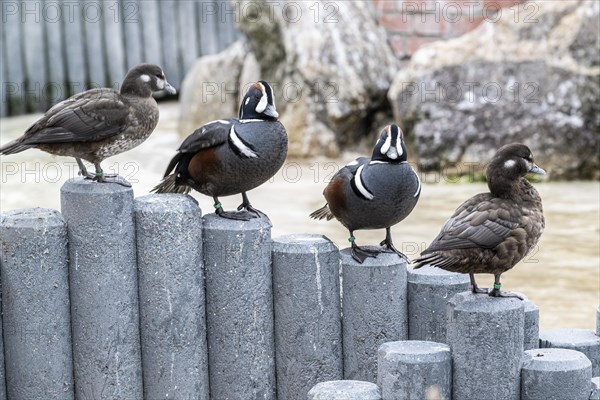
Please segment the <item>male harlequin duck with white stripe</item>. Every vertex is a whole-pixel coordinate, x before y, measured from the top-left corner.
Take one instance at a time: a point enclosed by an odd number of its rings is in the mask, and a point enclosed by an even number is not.
[[[168,166],[163,181],[152,190],[158,193],[187,193],[192,189],[214,198],[216,213],[222,217],[237,220],[247,220],[258,217],[263,213],[250,205],[246,192],[259,186],[275,175],[284,162],[287,154],[288,140],[285,128],[278,120],[272,88],[266,81],[259,81],[250,86],[242,101],[238,119],[226,119],[210,122],[198,129],[184,140]],[[233,195],[242,193],[242,202],[237,211],[224,211],[218,197]]]
[[[473,293],[485,293],[495,297],[521,297],[513,293],[501,291],[500,276],[520,261],[537,244],[545,225],[541,199],[537,191],[525,178],[528,173],[542,174],[546,172],[535,164],[530,149],[522,144],[509,144],[500,148],[492,159],[486,171],[487,182],[490,192],[476,195],[459,206],[430,245],[414,263],[414,268],[430,265],[454,272],[469,273]],[[474,277],[474,273],[487,273],[494,274],[495,280],[493,290],[478,288]]]
[[[162,70],[159,66],[151,64],[139,64],[130,70],[126,75],[119,91],[107,88],[92,89],[73,96],[57,104],[47,111],[44,116],[26,130],[24,135],[0,148],[0,154],[6,155],[20,152],[30,148],[36,148],[55,155],[75,157],[81,173],[85,178],[101,182],[112,182],[127,186],[132,186],[117,175],[106,175],[99,164],[105,159],[136,147],[148,138],[156,126],[159,116],[159,107],[152,96],[153,92],[164,90],[173,95],[177,91],[168,83]],[[81,159],[91,162],[95,167],[95,175],[88,172]]]
[[[381,251],[394,252],[406,259],[405,255],[395,248],[392,242],[390,227],[405,219],[411,212],[417,203],[421,192],[421,186],[419,178],[407,161],[407,152],[402,131],[397,125],[389,125],[382,130],[374,149],[371,158],[361,157],[341,169],[332,179],[323,192],[328,204],[309,215],[313,218],[330,220],[335,216],[349,231],[353,259],[362,264],[367,257],[376,257]],[[359,247],[355,242],[353,231],[363,229],[381,229],[386,227],[386,237],[379,245],[386,246],[378,251]]]

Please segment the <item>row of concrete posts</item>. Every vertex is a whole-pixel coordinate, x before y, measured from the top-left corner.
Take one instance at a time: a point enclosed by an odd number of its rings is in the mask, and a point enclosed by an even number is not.
[[[383,254],[359,266],[346,249],[341,250],[321,235],[289,235],[271,239],[270,222],[265,218],[242,222],[202,214],[195,201],[187,195],[148,195],[134,199],[131,188],[74,178],[61,188],[61,211],[37,208],[3,212],[0,220],[2,307],[0,354],[0,399],[211,399],[218,400],[271,399],[290,400],[447,399],[581,399],[600,398],[600,389],[592,394],[592,386],[600,372],[600,315],[598,332],[583,330],[555,330],[539,333],[537,307],[528,300],[490,298],[470,293],[468,277],[431,268],[408,270],[405,261],[394,254]]]

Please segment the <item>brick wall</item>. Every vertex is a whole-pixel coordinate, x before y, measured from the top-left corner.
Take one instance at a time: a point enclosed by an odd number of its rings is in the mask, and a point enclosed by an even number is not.
[[[419,48],[434,41],[447,39],[459,36],[477,27],[483,20],[496,21],[503,12],[515,12],[505,9],[516,4],[523,3],[528,0],[372,0],[380,22],[387,30],[390,43],[396,54],[402,61],[408,61],[413,53]]]

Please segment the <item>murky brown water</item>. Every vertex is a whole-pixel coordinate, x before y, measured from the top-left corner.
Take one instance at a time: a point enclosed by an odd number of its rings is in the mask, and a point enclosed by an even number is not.
[[[546,218],[546,229],[536,251],[510,271],[503,275],[503,288],[523,292],[540,307],[541,328],[573,327],[593,329],[595,325],[595,310],[600,302],[600,185],[596,182],[561,182],[535,184],[543,199]],[[308,214],[325,203],[320,193],[333,172],[357,155],[347,154],[340,160],[289,160],[272,181],[249,193],[249,198],[256,207],[268,213],[273,223],[273,236],[294,233],[324,233],[340,247],[347,247],[347,233],[340,223],[309,220]],[[77,170],[73,159],[53,157],[36,149],[0,158],[0,211],[28,207],[41,207],[60,208],[59,190],[62,183]],[[444,222],[461,202],[472,195],[487,190],[484,183],[467,184],[433,183],[435,179],[430,178],[425,181],[419,203],[411,215],[392,230],[395,243],[410,257],[414,258],[435,236]],[[113,157],[103,164],[104,169],[117,170],[133,184],[136,196],[145,195],[158,182],[170,158],[180,143],[180,138],[176,135],[177,111],[176,104],[161,104],[161,121],[157,130],[148,141],[132,151]],[[38,116],[25,116],[0,121],[0,144],[19,136]],[[385,230],[377,231],[358,231],[356,235],[358,244],[376,244],[384,238]],[[212,212],[212,200],[195,193],[204,212]],[[225,208],[234,208],[241,200],[238,195],[222,199]],[[490,286],[494,280],[490,274],[477,277],[481,286]]]

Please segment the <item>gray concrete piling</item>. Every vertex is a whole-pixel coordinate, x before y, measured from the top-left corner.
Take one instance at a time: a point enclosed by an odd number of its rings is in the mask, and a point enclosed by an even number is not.
[[[62,216],[56,210],[36,208],[9,211],[1,214],[0,231],[2,258],[0,273],[2,280],[2,306],[4,349],[6,372],[6,396],[13,399],[70,399],[74,398],[73,385],[73,364],[71,346],[68,269],[67,230]]]
[[[430,266],[425,266],[418,269],[408,269],[408,318],[409,324],[408,339],[446,343],[446,325],[447,303],[450,298],[456,294],[470,289],[470,281],[467,274],[454,273]]]
[[[210,214],[203,217],[203,246],[206,281],[207,335],[210,367],[209,375],[211,398],[222,400],[253,399],[275,399],[276,395],[271,258],[272,243],[270,235],[270,222],[265,218],[256,218],[249,221],[235,221]]]
[[[583,353],[574,350],[553,348],[526,350],[521,373],[521,400],[588,400],[590,395],[590,382],[592,375],[591,363]]]
[[[524,294],[520,292],[512,292],[517,294],[523,298],[524,312],[524,350],[527,350],[539,348],[539,308]]]
[[[384,343],[378,350],[378,385],[381,390],[383,399],[388,400],[435,399],[442,400],[451,400],[452,359],[449,345],[427,341],[409,340]]]
[[[330,381],[322,382],[314,386],[308,393],[307,400],[382,400],[381,391],[379,387],[374,383],[354,380],[338,380],[336,381]]]
[[[395,253],[381,253],[375,258],[367,258],[363,264],[359,264],[352,258],[350,248],[340,251],[342,270],[343,348],[344,360],[344,378],[375,383],[377,378],[377,351],[384,342],[406,340],[408,336],[406,262]]]
[[[61,187],[61,210],[67,223],[70,262],[69,267],[74,369],[76,397],[80,399],[95,398],[138,399],[143,397],[139,321],[138,288],[136,262],[136,245],[132,189],[114,183],[100,183],[73,177]]]
[[[305,400],[308,392],[318,382],[343,379],[342,336],[339,281],[339,250],[329,239],[321,235],[283,235],[274,239],[272,256],[277,382],[277,398],[289,400]]]
[[[0,287],[0,400],[7,400],[6,389],[6,383],[4,351],[3,339],[2,318],[2,305],[1,284]],[[2,265],[4,256],[0,254],[0,263]],[[2,267],[1,265],[0,266],[0,271]]]
[[[540,333],[540,348],[561,348],[579,351],[585,354],[592,363],[592,376],[600,376],[600,337],[596,336],[594,331],[585,329],[579,329],[560,328],[556,329],[545,330]]]
[[[524,307],[521,300],[516,298],[496,298],[481,294],[466,292],[455,295],[449,302],[448,309],[447,343],[451,346],[453,361],[453,399],[477,399],[492,396],[491,398],[506,400],[519,400],[520,392],[520,370],[524,339]]]
[[[591,394],[589,398],[589,400],[600,400],[600,376],[596,377],[591,378]]]
[[[202,225],[201,212],[195,200],[187,195],[171,194],[155,194],[136,198],[134,203],[135,211],[140,312],[140,321],[144,386],[144,399],[201,399],[208,400],[209,396],[205,309],[204,276],[202,245]]]

